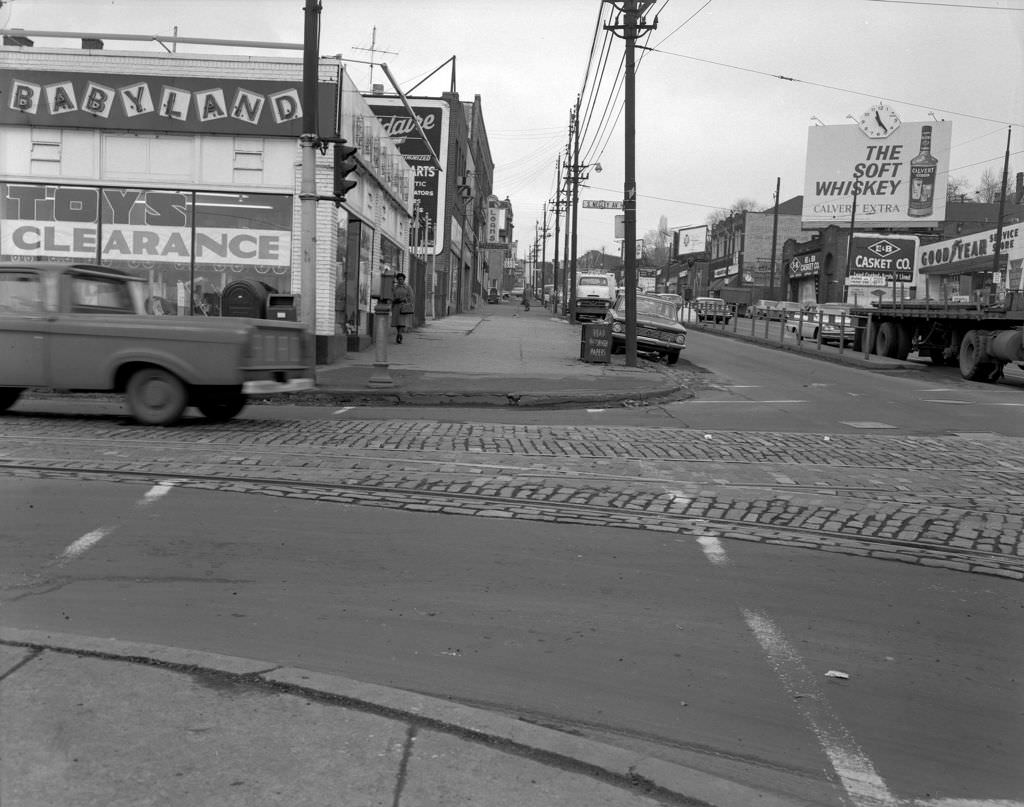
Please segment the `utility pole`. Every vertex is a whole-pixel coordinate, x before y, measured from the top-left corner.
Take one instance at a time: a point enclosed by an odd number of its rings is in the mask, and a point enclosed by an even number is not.
[[[773,223],[771,254],[770,269],[770,291],[769,295],[771,299],[775,299],[775,277],[777,240],[779,213],[780,184],[781,178],[777,177]]]
[[[545,202],[543,206],[543,217],[541,235],[541,261],[540,265],[541,281],[541,293],[543,297],[543,288],[546,284],[545,266],[546,258],[546,244],[549,233],[547,222],[547,203]]]
[[[556,160],[556,179],[554,245],[553,268],[553,276],[552,309],[553,313],[557,313],[554,300],[558,299],[559,285],[559,226],[561,194],[561,155],[559,154]]]
[[[1002,248],[1003,221],[1005,213],[1005,206],[1008,188],[1008,170],[1011,139],[1011,127],[1008,126],[1006,151],[1005,151],[1000,200],[998,214],[997,230],[994,248],[993,262],[993,266],[992,270],[994,274],[1000,272],[1000,264]]]
[[[572,229],[570,271],[570,290],[569,311],[571,318],[575,320],[576,300],[578,216],[579,178],[580,171],[579,160],[579,127],[580,96],[578,96],[573,115],[573,124],[572,128],[573,144],[572,189]]]
[[[637,286],[636,241],[635,115],[635,43],[637,38],[647,31],[657,27],[657,18],[652,25],[648,25],[642,15],[653,4],[653,0],[623,0],[612,4],[623,14],[623,25],[606,25],[605,29],[624,39],[625,47],[625,73],[624,77],[625,99],[625,149],[624,162],[625,170],[623,208],[624,220],[625,343],[627,366],[636,367],[637,360],[636,290]]]
[[[316,365],[316,224],[317,199],[316,178],[316,151],[318,144],[317,98],[319,51],[319,17],[321,10],[321,0],[306,0],[304,23],[303,69],[303,131],[300,136],[301,156],[300,206],[301,247],[299,320],[309,329],[313,341],[312,362],[314,369]]]
[[[562,312],[565,316],[569,310],[571,291],[569,281],[569,272],[570,234],[572,227],[570,200],[570,169],[572,126],[573,118],[570,112],[569,141],[566,146],[565,178],[566,212],[564,255],[562,272],[564,293],[562,300]]]

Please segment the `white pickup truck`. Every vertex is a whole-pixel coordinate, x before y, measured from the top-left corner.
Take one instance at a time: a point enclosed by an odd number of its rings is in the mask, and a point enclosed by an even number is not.
[[[306,328],[295,322],[225,317],[158,316],[146,313],[144,283],[122,271],[92,264],[42,263],[0,263],[0,412],[12,406],[26,389],[50,389],[69,392],[123,392],[131,415],[142,425],[170,425],[177,421],[190,404],[211,420],[225,421],[240,413],[250,395],[293,392],[314,387],[313,342]]]

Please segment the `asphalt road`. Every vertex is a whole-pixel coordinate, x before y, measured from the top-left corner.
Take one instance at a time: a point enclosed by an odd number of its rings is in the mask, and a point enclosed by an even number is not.
[[[197,420],[172,430],[144,430],[124,422],[116,401],[80,401],[28,398],[4,419],[0,474],[0,605],[6,625],[176,645],[278,661],[471,703],[650,753],[819,804],[963,804],[991,807],[1024,794],[1021,668],[1024,643],[1021,547],[1019,385],[970,385],[945,368],[887,374],[857,370],[694,331],[678,371],[697,391],[692,400],[642,407],[580,411],[381,409],[253,406],[236,422],[215,427]]]

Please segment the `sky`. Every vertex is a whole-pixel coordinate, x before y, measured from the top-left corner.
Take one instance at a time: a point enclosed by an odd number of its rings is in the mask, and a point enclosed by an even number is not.
[[[709,215],[744,198],[769,208],[778,180],[782,202],[803,193],[809,126],[846,125],[880,100],[893,107],[904,121],[952,121],[951,176],[964,178],[972,191],[986,169],[1000,177],[1010,127],[1010,174],[1024,169],[1024,0],[655,0],[646,16],[658,26],[639,42],[651,50],[637,51],[636,92],[637,236],[656,229],[663,218],[670,228],[705,224]],[[495,168],[494,194],[511,199],[522,258],[547,220],[552,235],[557,161],[567,148],[570,112],[580,97],[583,122],[580,161],[587,176],[580,199],[621,201],[624,181],[623,42],[603,29],[612,4],[591,0],[322,0],[320,53],[350,59],[350,75],[360,88],[371,88],[370,61],[384,62],[406,92],[454,56],[456,88],[464,101],[479,95]],[[0,27],[80,34],[119,33],[302,44],[305,0],[0,0]],[[579,249],[618,253],[613,210],[579,209]],[[225,52],[301,58],[300,50],[232,49],[181,44],[177,52]],[[450,63],[416,89],[416,95],[436,96],[450,87]],[[161,51],[159,44],[108,41],[105,49]],[[79,46],[78,40],[36,39],[36,47]],[[374,67],[371,83],[387,83],[381,67]],[[545,247],[550,261],[553,239]]]

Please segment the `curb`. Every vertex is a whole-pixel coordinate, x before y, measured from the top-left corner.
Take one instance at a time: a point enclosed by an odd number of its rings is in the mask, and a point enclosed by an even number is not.
[[[321,388],[305,393],[297,393],[279,397],[255,396],[249,403],[286,403],[298,405],[325,405],[363,403],[398,406],[422,406],[552,408],[593,405],[613,406],[635,402],[642,403],[669,398],[683,399],[693,397],[693,393],[680,384],[631,390],[603,391],[591,389],[571,389],[548,392],[539,392],[531,390],[496,392],[407,390],[399,387],[384,389],[341,389]]]
[[[54,632],[0,628],[0,644],[37,650],[159,667],[190,675],[211,675],[234,678],[238,683],[314,698],[331,705],[359,710],[423,726],[539,762],[586,774],[647,795],[667,797],[680,803],[707,807],[757,803],[761,807],[804,807],[804,803],[778,797],[703,772],[491,712],[408,691],[360,682],[347,678],[278,665],[272,662],[166,646]]]

